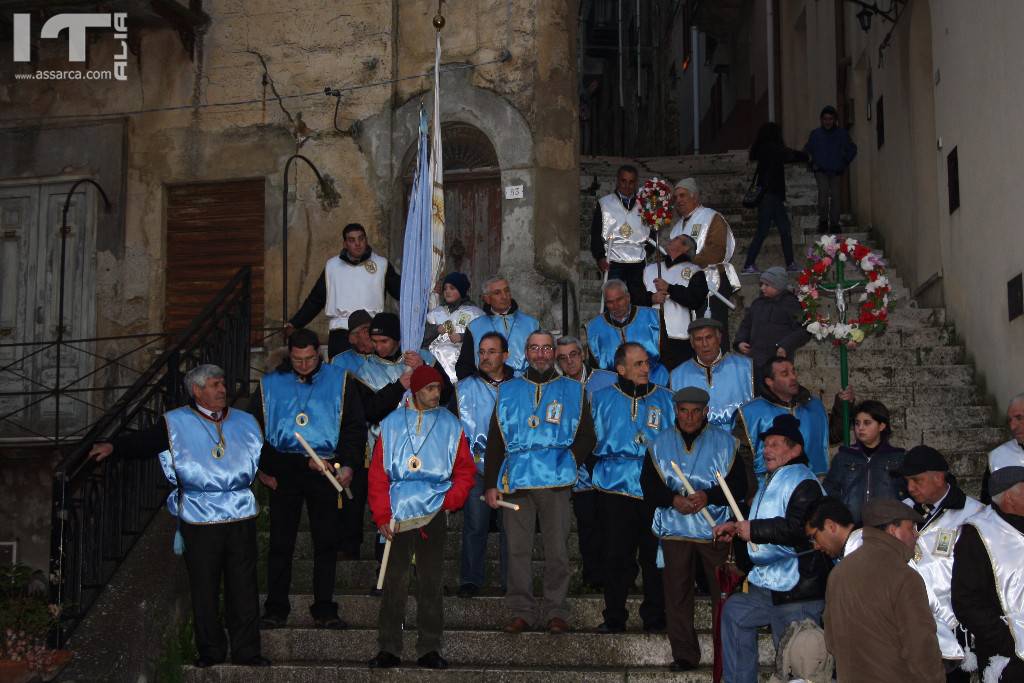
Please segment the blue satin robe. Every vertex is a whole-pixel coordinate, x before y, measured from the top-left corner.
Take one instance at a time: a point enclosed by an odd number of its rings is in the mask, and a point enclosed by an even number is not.
[[[752,362],[750,358],[726,352],[717,362],[709,368],[701,365],[694,359],[690,359],[676,367],[672,372],[670,382],[672,391],[675,392],[685,387],[697,387],[705,390],[710,394],[709,413],[709,422],[731,432],[735,425],[736,413],[740,407],[753,399],[754,395]]]
[[[528,364],[526,358],[526,341],[530,334],[540,328],[539,322],[534,318],[517,310],[511,315],[490,314],[478,317],[469,323],[468,328],[473,337],[474,345],[474,365],[479,366],[478,344],[483,335],[492,331],[500,334],[508,340],[509,350],[509,355],[506,363],[515,370],[516,375],[521,375],[526,369]]]
[[[478,376],[474,375],[461,380],[456,387],[456,401],[463,428],[469,442],[470,450],[476,466],[478,475],[483,475],[488,432],[497,396],[497,388]]]
[[[758,435],[770,428],[775,417],[787,413],[794,415],[800,422],[800,431],[804,439],[804,451],[808,458],[812,470],[817,474],[823,474],[828,471],[829,457],[829,428],[827,412],[819,399],[815,398],[794,408],[773,403],[761,396],[743,407],[740,412],[740,419],[754,458],[754,471],[757,476],[759,483],[763,482],[766,469],[764,463],[764,445]]]
[[[319,370],[312,376],[312,383],[301,383],[294,372],[274,372],[264,375],[260,382],[267,442],[274,448],[283,453],[294,453],[306,458],[306,452],[295,436],[296,432],[300,433],[317,455],[328,460],[335,456],[343,410],[343,398],[348,374],[341,368],[328,364],[322,364]],[[309,420],[305,426],[301,426],[295,421],[300,412],[305,414]]]
[[[601,368],[614,371],[614,358],[617,347],[626,342],[635,342],[641,344],[648,353],[652,369],[660,364],[660,321],[658,312],[649,307],[633,307],[631,311],[632,319],[625,327],[617,327],[610,323],[604,313],[587,324],[587,342],[591,352]]]
[[[608,370],[596,369],[585,376],[584,382],[587,398],[591,401],[595,392],[615,384],[618,377],[617,373]],[[585,464],[581,463],[578,468],[577,482],[572,489],[574,493],[593,490],[591,475]]]
[[[593,393],[591,407],[596,437],[595,455],[596,459],[593,472],[593,487],[599,490],[638,499],[644,498],[640,485],[640,476],[648,444],[654,441],[663,431],[672,429],[675,424],[674,408],[671,393],[663,387],[657,387],[645,396],[635,399],[627,395],[616,385]]]

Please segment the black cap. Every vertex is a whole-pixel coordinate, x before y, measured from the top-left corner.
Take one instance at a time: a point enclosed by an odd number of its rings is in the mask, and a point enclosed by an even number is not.
[[[400,340],[400,324],[398,315],[391,313],[383,312],[375,315],[371,321],[370,332],[371,335],[377,335],[386,336],[396,340]]]
[[[804,447],[804,439],[799,429],[800,425],[799,419],[794,416],[787,413],[776,416],[770,428],[759,434],[759,438],[762,442],[769,436],[775,435],[785,437],[792,441]]]
[[[678,403],[709,404],[710,398],[708,392],[698,387],[692,386],[688,387],[684,387],[675,392],[673,396],[673,402]]]
[[[989,489],[990,495],[994,496],[1002,493],[1018,483],[1024,481],[1024,466],[1012,465],[997,469],[990,474],[989,485]]]
[[[929,471],[949,472],[949,467],[947,461],[938,451],[931,447],[924,445],[919,445],[910,449],[904,456],[902,464],[895,474],[905,477],[917,475]]]
[[[348,319],[348,330],[351,331],[355,330],[364,325],[370,325],[372,322],[372,318],[366,310],[360,309],[351,314]]]
[[[862,518],[865,526],[877,527],[904,520],[909,520],[917,524],[924,523],[923,517],[912,508],[896,500],[874,498],[864,505],[862,512]]]
[[[699,318],[689,323],[687,330],[690,334],[696,330],[710,327],[719,330],[723,330],[723,326],[721,322],[712,318]]]

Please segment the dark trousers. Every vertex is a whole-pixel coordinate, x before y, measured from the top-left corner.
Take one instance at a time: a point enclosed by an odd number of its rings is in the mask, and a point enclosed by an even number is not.
[[[772,192],[765,192],[758,206],[758,220],[757,229],[749,247],[745,261],[745,267],[754,266],[763,243],[767,237],[773,222],[779,232],[786,267],[794,262],[794,252],[791,231],[791,224],[785,204],[785,198]]]
[[[647,263],[643,261],[636,263],[620,263],[609,260],[608,279],[620,279],[626,283],[632,302],[637,305],[645,300],[646,294],[646,287],[643,281],[643,273]]]
[[[597,503],[599,494],[593,490],[574,492],[572,496],[572,503],[577,523],[578,541],[581,558],[583,582],[593,586],[602,587],[604,583],[603,570],[603,536],[598,517]]]
[[[826,224],[833,228],[838,228],[840,220],[840,175],[830,174],[819,171],[815,173],[818,192],[818,218],[819,226]]]
[[[483,474],[477,473],[475,483],[463,508],[463,521],[459,585],[484,586],[485,580],[486,553],[492,515],[498,519],[499,535],[499,563],[500,581],[503,591],[507,585],[507,544],[504,531],[500,524],[501,516],[480,499],[485,491]]]
[[[306,505],[314,553],[313,586],[314,601],[310,609],[313,619],[329,619],[337,617],[337,603],[333,601],[335,581],[337,553],[336,549],[337,493],[322,474],[307,469],[279,477],[277,489],[270,492],[270,528],[267,583],[268,593],[264,606],[265,613],[285,619],[290,611],[289,593],[291,585],[293,556],[303,503]]]
[[[333,357],[351,348],[351,345],[348,338],[348,329],[334,329],[329,332],[328,341],[328,360],[333,359]]]
[[[188,572],[194,620],[195,643],[199,657],[215,662],[222,662],[227,659],[228,643],[220,616],[220,587],[223,579],[224,589],[225,620],[230,641],[231,659],[233,663],[242,663],[260,655],[259,606],[257,575],[257,534],[255,518],[242,521],[195,525],[182,522],[180,528],[185,544],[184,558]]]
[[[664,540],[662,544],[665,566],[663,575],[668,634],[674,660],[686,662],[695,665],[700,662],[700,647],[694,624],[694,609],[695,577],[698,561],[702,564],[714,606],[719,602],[720,590],[715,569],[726,561],[728,556],[728,546],[724,544],[701,543],[681,540]]]
[[[627,620],[626,600],[636,574],[636,564],[639,563],[643,581],[643,599],[639,611],[642,622],[646,627],[663,628],[665,623],[664,591],[661,571],[656,565],[658,540],[651,532],[653,509],[642,500],[598,491],[598,508],[604,540],[605,576],[604,586],[605,608],[603,614],[606,623],[611,626],[624,626]]]
[[[947,683],[970,683],[971,679],[971,674],[960,668],[960,660],[945,660],[944,658],[943,663],[946,669],[946,679]]]
[[[415,553],[417,585],[417,622],[418,638],[416,648],[417,658],[433,651],[440,652],[443,627],[443,576],[446,523],[445,512],[440,512],[425,527],[398,533],[392,541],[379,612],[378,646],[380,650],[401,657],[403,649],[402,630],[408,595],[412,558]]]
[[[360,550],[364,539],[364,514],[367,500],[368,484],[368,471],[362,467],[355,471],[350,486],[353,495],[353,499],[344,498],[341,510],[337,512],[338,522],[338,536],[337,549],[349,555],[355,559],[359,559]]]

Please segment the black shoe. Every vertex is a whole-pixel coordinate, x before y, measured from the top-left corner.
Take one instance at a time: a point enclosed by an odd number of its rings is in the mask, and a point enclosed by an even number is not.
[[[448,666],[448,662],[436,651],[431,651],[417,659],[417,664],[421,667],[433,669],[446,669]]]
[[[652,623],[645,623],[643,626],[643,632],[649,634],[658,634],[666,632],[666,625],[661,622],[654,622]]]
[[[473,584],[463,584],[458,588],[457,596],[461,598],[472,598],[477,596],[480,592],[480,588]]]
[[[393,668],[399,666],[401,662],[400,658],[388,652],[382,650],[378,652],[378,654],[368,662],[369,668],[373,669],[382,668]]]
[[[384,591],[381,589],[377,589],[375,585],[368,591],[368,595],[372,597],[380,597]]]
[[[670,671],[674,672],[678,672],[689,671],[697,668],[697,664],[692,664],[684,660],[674,660],[669,667]]]
[[[198,668],[207,668],[218,665],[223,663],[223,660],[217,660],[210,658],[201,656],[196,659],[193,665]]]
[[[349,627],[349,623],[336,616],[320,619],[314,619],[316,629],[320,629],[339,630],[343,630]]]
[[[259,667],[268,667],[271,665],[271,661],[261,656],[258,655],[246,660],[239,662],[234,662],[234,664],[242,666]]]
[[[271,630],[285,627],[288,618],[268,614],[264,614],[260,619],[258,627],[262,630]]]
[[[598,633],[603,634],[613,634],[625,632],[625,626],[617,624],[610,624],[607,622],[603,622],[594,630]]]

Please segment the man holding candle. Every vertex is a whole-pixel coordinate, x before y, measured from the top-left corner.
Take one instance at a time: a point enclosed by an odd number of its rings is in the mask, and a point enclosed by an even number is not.
[[[313,583],[314,602],[309,609],[318,628],[343,629],[348,625],[338,616],[338,606],[334,599],[338,534],[337,530],[339,494],[322,475],[319,463],[309,457],[295,435],[300,433],[319,457],[336,470],[337,479],[344,488],[350,486],[355,472],[361,469],[367,429],[357,388],[343,369],[320,361],[318,336],[308,329],[298,329],[288,338],[288,356],[276,371],[264,375],[252,409],[266,432],[266,441],[260,461],[260,479],[270,490],[270,526],[266,601],[260,627],[268,630],[284,626],[290,611],[289,591],[291,585],[292,563],[303,504],[306,506],[314,552]]]
[[[440,654],[443,625],[443,560],[447,522],[445,515],[438,513],[457,511],[463,507],[474,482],[475,469],[468,442],[458,418],[439,405],[443,380],[441,372],[430,366],[421,365],[412,374],[409,388],[413,395],[410,406],[401,406],[382,420],[369,471],[369,507],[378,530],[391,544],[390,556],[383,570],[385,574],[378,623],[379,652],[369,663],[370,668],[391,668],[399,665],[403,647],[402,631],[409,586],[409,575],[414,553],[417,567],[417,662],[422,668],[447,669],[447,662]]]
[[[770,625],[776,649],[789,624],[808,618],[820,623],[828,574],[832,563],[821,553],[813,550],[805,534],[804,524],[809,506],[824,495],[805,455],[799,419],[785,413],[776,417],[769,428],[758,435],[764,446],[764,457],[767,473],[764,485],[760,487],[753,501],[749,521],[729,521],[715,527],[716,537],[728,540],[738,538],[747,543],[737,546],[737,565],[748,572],[749,592],[734,595],[726,602],[722,616],[722,648],[724,656],[724,679],[732,683],[752,683],[758,680],[758,629]]]
[[[715,474],[727,471],[726,482],[735,497],[743,498],[746,493],[746,477],[742,461],[736,457],[737,440],[728,433],[707,423],[709,394],[698,387],[685,387],[673,395],[676,428],[663,430],[648,446],[640,480],[645,502],[655,508],[651,531],[660,539],[665,562],[663,577],[668,634],[673,656],[672,671],[687,671],[699,665],[700,649],[694,625],[694,586],[697,561],[702,563],[713,601],[717,604],[720,594],[716,570],[728,557],[728,545],[714,542],[713,529],[704,512],[718,525],[729,518],[728,502]],[[690,495],[679,473],[684,476],[694,491]]]

